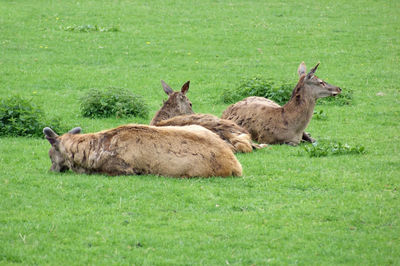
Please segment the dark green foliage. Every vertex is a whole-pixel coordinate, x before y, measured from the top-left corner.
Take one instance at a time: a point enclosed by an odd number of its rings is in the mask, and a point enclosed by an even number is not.
[[[351,146],[348,144],[343,144],[340,142],[331,142],[329,143],[315,143],[311,145],[307,145],[303,146],[306,153],[311,157],[322,157],[330,155],[336,155],[357,154],[361,154],[365,153],[365,147],[360,145]]]
[[[92,118],[109,117],[123,117],[136,116],[146,118],[148,115],[149,110],[142,97],[134,94],[127,89],[110,87],[104,90],[96,89],[90,89],[81,99],[81,111],[83,116]]]
[[[59,118],[47,119],[46,118],[43,111],[36,105],[30,102],[32,100],[25,99],[19,96],[12,96],[0,99],[0,136],[41,136],[43,135],[42,131],[44,127],[48,126],[52,127],[55,131],[67,131],[61,125]]]
[[[222,96],[222,101],[225,103],[233,103],[241,100],[247,97],[252,96],[258,96],[267,98],[276,102],[281,105],[285,104],[290,98],[294,86],[290,84],[286,83],[278,83],[270,79],[265,79],[261,77],[257,76],[252,78],[243,79],[241,83],[238,87],[234,88],[225,89]]]
[[[353,90],[351,89],[342,88],[342,92],[338,95],[334,97],[329,97],[321,98],[317,100],[317,104],[321,105],[322,104],[339,105],[337,106],[351,105],[353,102]]]
[[[2,99],[1,98],[0,109],[0,135],[5,136],[29,136],[36,135],[37,128],[40,128],[42,125],[40,121],[44,117],[42,110],[30,103],[30,101],[19,96],[14,96]]]
[[[120,30],[116,27],[100,27],[96,25],[92,25],[88,24],[89,25],[77,25],[69,26],[62,28],[66,31],[79,32],[117,32]]]

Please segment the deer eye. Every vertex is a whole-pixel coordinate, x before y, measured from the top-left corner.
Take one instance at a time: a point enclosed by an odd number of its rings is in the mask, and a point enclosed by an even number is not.
[[[320,84],[324,86],[326,85],[326,83],[322,81],[320,81]]]

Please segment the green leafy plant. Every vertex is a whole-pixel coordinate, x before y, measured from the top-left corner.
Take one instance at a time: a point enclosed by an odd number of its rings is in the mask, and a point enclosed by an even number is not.
[[[0,136],[41,136],[43,135],[42,131],[44,127],[48,126],[52,127],[55,131],[61,132],[67,130],[61,124],[60,120],[58,118],[46,119],[44,112],[29,99],[26,99],[20,96],[11,96],[6,98],[2,98],[0,101]]]
[[[81,99],[81,112],[84,117],[96,118],[103,117],[121,117],[136,116],[146,118],[148,115],[149,110],[142,97],[134,94],[128,89],[111,87],[104,90],[98,89],[90,89]]]
[[[307,145],[303,146],[305,152],[311,157],[322,157],[330,155],[336,155],[357,154],[361,154],[365,153],[365,148],[364,146],[358,145],[352,146],[348,144],[344,144],[340,142],[332,142],[328,143],[314,143],[311,145]]]
[[[285,104],[290,98],[294,86],[287,83],[278,83],[270,79],[265,79],[259,76],[250,78],[243,79],[238,87],[234,88],[224,89],[222,96],[222,101],[225,103],[232,103],[241,100],[246,97],[253,96],[258,96],[267,98],[276,102],[281,105]]]
[[[322,110],[314,110],[313,113],[313,119],[320,120],[327,120],[327,116],[325,112],[321,109]]]
[[[118,28],[114,26],[110,27],[100,27],[96,25],[92,25],[89,24],[85,25],[77,25],[69,26],[62,28],[66,31],[77,32],[117,32],[120,30]]]

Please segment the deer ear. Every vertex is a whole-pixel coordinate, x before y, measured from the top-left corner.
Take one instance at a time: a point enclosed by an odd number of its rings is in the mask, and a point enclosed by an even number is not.
[[[80,127],[76,127],[72,129],[67,133],[72,134],[77,134],[81,133],[82,129]]]
[[[47,127],[46,126],[43,130],[43,134],[44,133],[46,137],[57,138],[58,136],[51,128]]]
[[[298,73],[300,77],[301,76],[305,74],[306,74],[306,66],[304,62],[304,61],[299,65],[298,69]]]
[[[164,91],[167,95],[169,95],[173,93],[173,89],[167,84],[162,80],[161,79],[161,83]]]
[[[317,69],[320,63],[317,63],[315,67],[313,67],[307,75],[308,80],[309,79],[313,77],[315,73],[315,72]]]
[[[181,91],[183,94],[186,94],[189,89],[189,87],[190,81],[188,81],[182,86]]]
[[[43,130],[43,132],[46,138],[53,147],[57,142],[57,138],[59,137],[51,128],[47,127],[46,126]]]

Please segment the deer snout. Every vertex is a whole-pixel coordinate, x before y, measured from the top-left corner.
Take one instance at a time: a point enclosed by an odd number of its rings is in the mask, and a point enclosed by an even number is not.
[[[342,91],[340,87],[336,87],[332,89],[332,95],[335,96],[341,93],[341,91]]]

